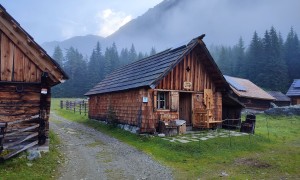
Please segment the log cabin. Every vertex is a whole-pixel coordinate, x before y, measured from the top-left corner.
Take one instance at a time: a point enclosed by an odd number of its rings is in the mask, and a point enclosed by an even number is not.
[[[64,81],[69,78],[60,67],[34,40],[20,25],[5,9],[4,7],[0,5],[0,128],[0,152],[12,148],[18,144],[19,149],[12,154],[13,155],[32,146],[37,144],[42,145],[48,142],[48,131],[49,127],[48,122],[50,109],[51,87]]]
[[[241,78],[224,75],[225,79],[229,83],[232,90],[231,95],[237,99],[238,99],[238,101],[242,103],[246,109],[253,110],[263,111],[270,108],[272,104],[269,104],[275,100],[275,98],[259,87],[252,82],[250,80]]]
[[[290,96],[291,102],[291,104],[294,105],[300,104],[300,79],[294,79],[294,80],[286,94],[289,98]]]
[[[276,99],[272,102],[277,106],[280,107],[285,106],[289,106],[291,103],[291,99],[287,96],[281,92],[279,91],[268,91],[266,92],[275,98]]]
[[[186,125],[195,128],[211,128],[222,124],[222,108],[223,104],[222,97],[230,88],[202,40],[203,35],[193,39],[188,43],[179,47],[171,48],[151,56],[124,66],[113,72],[85,94],[89,99],[89,117],[93,119],[102,120],[106,120],[112,109],[119,124],[127,124],[138,127],[140,133],[146,132],[152,133],[157,131],[159,122],[182,120],[186,120]],[[227,102],[232,102],[229,97]]]

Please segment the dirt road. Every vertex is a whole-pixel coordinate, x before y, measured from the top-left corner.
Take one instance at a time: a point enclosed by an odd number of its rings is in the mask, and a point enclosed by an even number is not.
[[[93,129],[77,123],[69,121],[52,113],[51,114],[50,128],[55,131],[54,132],[58,134],[63,144],[59,147],[65,155],[66,159],[62,166],[59,179],[72,179],[77,180],[98,179],[104,180],[107,179],[162,179],[173,179],[171,170],[163,166],[147,155],[137,150],[136,149],[117,140]]]

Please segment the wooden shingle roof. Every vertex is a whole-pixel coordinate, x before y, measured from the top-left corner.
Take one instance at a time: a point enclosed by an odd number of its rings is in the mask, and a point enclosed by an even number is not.
[[[279,91],[266,91],[277,100],[274,101],[285,101],[289,102],[290,100],[290,98],[284,94]]]
[[[294,79],[294,80],[286,94],[286,95],[290,97],[295,96],[300,96],[300,79]]]
[[[86,96],[97,94],[119,91],[141,87],[155,88],[163,77],[182,60],[184,56],[192,51],[196,46],[200,44],[205,46],[202,41],[203,35],[193,39],[186,45],[181,46],[176,48],[171,48],[161,52],[149,57],[145,58],[124,66],[116,70],[110,74],[103,80],[85,94]],[[225,78],[224,81],[226,83]],[[218,69],[215,64],[216,68]]]
[[[250,81],[251,80],[241,78],[233,77],[224,75],[225,78],[230,85],[231,88],[235,93],[237,95],[240,97],[253,98],[258,99],[271,100],[275,100],[275,98],[273,97],[265,91]]]

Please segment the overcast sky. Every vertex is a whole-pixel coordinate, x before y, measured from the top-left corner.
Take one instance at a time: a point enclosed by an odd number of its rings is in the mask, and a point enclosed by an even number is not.
[[[80,36],[89,34],[98,35],[105,37],[111,34],[121,26],[125,24],[134,18],[141,15],[149,9],[161,2],[163,0],[0,0],[1,5],[5,7],[7,12],[11,14],[32,37],[39,43],[56,40],[59,41],[67,39],[74,36]]]

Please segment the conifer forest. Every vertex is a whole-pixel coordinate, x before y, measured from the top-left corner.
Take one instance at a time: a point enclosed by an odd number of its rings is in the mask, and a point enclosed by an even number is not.
[[[234,46],[219,45],[217,46],[209,46],[209,50],[223,74],[238,77],[249,79],[257,85],[266,90],[275,90],[285,93],[293,79],[300,79],[300,42],[297,34],[292,27],[286,37],[282,37],[281,33],[272,26],[261,35],[254,31],[251,42],[244,42],[242,36]],[[147,57],[156,53],[156,49],[152,47],[149,52],[137,52],[133,43],[130,48],[123,48],[118,52],[117,44],[113,43],[110,47],[102,48],[99,41],[92,50],[90,57],[85,57],[76,49],[72,47],[64,50],[57,46],[54,51],[52,58],[56,60],[69,76],[69,80],[62,84],[58,85],[54,88],[52,93],[53,97],[81,97],[91,88],[103,79],[108,74],[119,67],[140,59]]]

